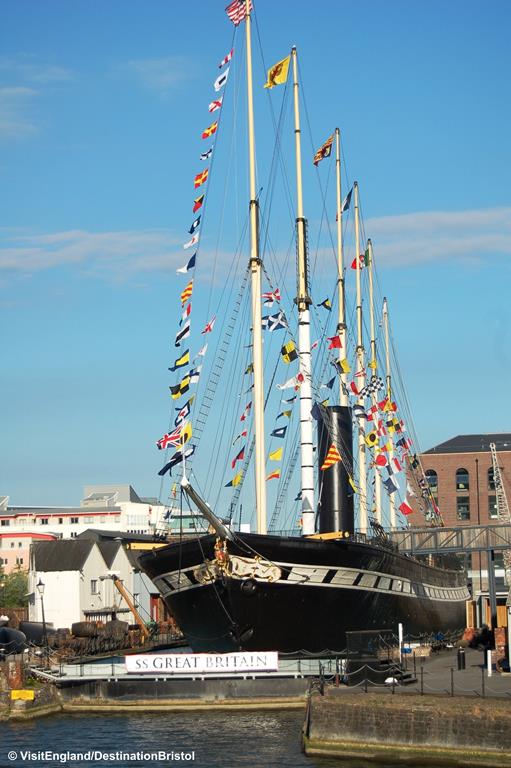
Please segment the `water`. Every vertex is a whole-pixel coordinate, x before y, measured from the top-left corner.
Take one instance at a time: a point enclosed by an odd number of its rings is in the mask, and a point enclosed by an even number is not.
[[[103,768],[109,766],[161,768],[176,765],[188,765],[199,768],[375,768],[375,764],[305,757],[300,748],[300,736],[304,713],[300,710],[273,712],[202,712],[101,715],[59,715],[27,722],[0,724],[0,768],[34,766],[49,768],[65,765],[71,768]],[[194,760],[129,759],[118,758],[114,752],[155,752],[194,753]],[[64,752],[84,753],[88,750],[113,753],[113,759],[102,759],[95,756],[81,760],[66,760]],[[21,754],[26,750],[33,752],[51,750],[63,756],[50,759],[37,754],[31,759]],[[378,768],[395,768],[394,764],[386,765],[378,764]],[[7,755],[13,751],[17,754],[15,759]]]

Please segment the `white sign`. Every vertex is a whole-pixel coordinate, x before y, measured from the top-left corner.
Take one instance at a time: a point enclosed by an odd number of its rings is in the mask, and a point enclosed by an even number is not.
[[[278,670],[278,653],[273,651],[243,652],[219,654],[152,654],[129,655],[125,657],[127,673],[170,675],[181,674],[205,674],[243,672],[265,672]]]

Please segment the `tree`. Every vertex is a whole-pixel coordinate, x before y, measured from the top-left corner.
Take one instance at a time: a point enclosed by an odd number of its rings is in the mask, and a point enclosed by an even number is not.
[[[24,607],[28,605],[27,590],[28,592],[28,576],[27,572],[18,569],[9,574],[4,574],[3,567],[0,571],[0,606],[4,608],[13,608]]]

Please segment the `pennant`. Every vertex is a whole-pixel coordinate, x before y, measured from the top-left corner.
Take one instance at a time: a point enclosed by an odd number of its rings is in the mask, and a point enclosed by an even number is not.
[[[197,188],[201,186],[201,185],[205,183],[208,177],[209,169],[205,169],[204,171],[196,175],[195,179],[194,180],[194,187]],[[193,211],[195,212],[196,210],[195,205]]]
[[[243,473],[241,469],[234,477],[231,481],[226,484],[225,487],[236,487],[241,482],[243,475]]]
[[[189,459],[193,455],[195,450],[195,446],[192,446],[185,451],[184,456],[182,451],[178,451],[174,454],[170,460],[158,473],[159,476],[164,476],[167,472],[171,473],[172,468],[183,461],[183,458]]]
[[[326,308],[329,312],[330,310],[331,312],[332,306],[331,302],[329,298],[327,298],[315,306]]]
[[[204,161],[210,158],[213,152],[213,147],[211,147],[205,152],[201,153],[199,159],[203,161]]]
[[[166,434],[156,442],[156,444],[159,450],[165,450],[169,446],[177,447],[180,443],[181,435],[181,427],[180,427],[169,434]]]
[[[282,446],[276,450],[270,453],[269,456],[269,460],[276,461],[280,461],[282,458],[283,450]]]
[[[282,346],[281,351],[281,355],[283,360],[286,364],[290,364],[290,363],[298,358],[298,352],[297,354],[295,343],[291,341]]]
[[[393,418],[386,421],[386,426],[388,430],[389,434],[393,434],[395,432],[401,432],[401,426],[399,420],[395,418]]]
[[[298,374],[297,376],[293,377],[282,384],[277,384],[275,388],[282,390],[293,387],[298,388],[303,380],[303,374]]]
[[[369,250],[367,249],[364,254],[359,254],[359,269],[363,269],[365,267],[369,266],[370,260]],[[358,259],[354,258],[351,264],[351,269],[357,269],[357,260]]]
[[[378,454],[375,459],[375,463],[377,466],[384,467],[387,465],[387,457],[382,454]]]
[[[269,307],[273,306],[274,301],[281,302],[281,296],[279,288],[276,288],[275,291],[266,292],[262,293],[263,305]]]
[[[198,198],[194,199],[194,204],[192,210],[193,213],[197,212],[202,206],[203,204],[205,195],[203,194],[198,197]]]
[[[327,339],[330,343],[329,344],[328,349],[341,348],[342,348],[341,337],[338,335],[332,337],[328,337]]]
[[[368,383],[359,393],[361,397],[365,397],[376,393],[380,390],[384,388],[384,383],[381,377],[372,376]]]
[[[278,414],[277,419],[281,417],[285,417],[290,418],[291,416],[292,411],[290,410],[286,410]]]
[[[338,364],[342,372],[343,373],[347,374],[347,373],[351,372],[351,368],[349,362],[346,357],[338,361]]]
[[[244,370],[244,375],[253,373],[254,368],[253,363],[250,363],[247,367],[245,371]]]
[[[357,418],[363,418],[367,420],[368,418],[367,414],[362,404],[354,404],[353,407],[352,412],[354,417]]]
[[[352,489],[355,493],[358,493],[358,490],[351,475],[348,474],[348,481]]]
[[[392,401],[387,397],[378,403],[378,408],[385,412],[397,412],[397,407],[396,403]]]
[[[227,67],[222,74],[218,76],[213,85],[215,92],[219,92],[226,83],[229,75],[229,69],[231,68]],[[216,126],[215,129],[216,131]]]
[[[399,485],[396,480],[392,477],[388,477],[390,478],[383,480],[383,484],[386,488],[389,494],[390,495],[394,493],[399,489]]]
[[[271,433],[272,438],[273,437],[280,438],[284,438],[287,430],[287,425],[274,429]]]
[[[241,21],[245,18],[246,14],[246,5],[245,0],[234,0],[225,9],[228,16],[235,26],[238,26]],[[249,11],[252,11],[252,1],[250,0],[249,5]]]
[[[190,301],[187,305],[183,311],[179,323],[180,328],[185,320],[186,321],[190,317],[192,305]]]
[[[353,189],[352,187],[344,199],[342,203],[341,210],[342,213],[346,211],[350,208],[350,205]]]
[[[193,222],[188,232],[193,235],[194,233],[200,225],[201,218],[200,214]]]
[[[371,447],[375,446],[378,442],[378,435],[376,431],[372,431],[363,437],[366,444],[370,447]]]
[[[246,437],[247,435],[247,430],[243,430],[234,440],[232,444],[234,446],[235,443],[242,437]]]
[[[393,463],[397,471],[400,472],[402,471],[402,466],[398,458],[394,457],[392,459],[392,463]]]
[[[334,135],[332,134],[323,144],[318,150],[315,154],[313,159],[313,163],[316,167],[321,160],[330,156],[331,152]]]
[[[316,421],[320,421],[323,417],[323,415],[320,406],[315,401],[314,403],[311,410],[311,415]]]
[[[289,403],[293,403],[296,399],[297,396],[296,395],[289,398],[285,399],[281,402]]]
[[[311,351],[312,351],[317,348],[319,344],[319,340],[317,340],[311,344]]]
[[[181,341],[190,336],[190,322],[188,321],[181,330],[177,333],[175,341],[175,346],[179,348]]]
[[[193,290],[193,278],[187,285],[181,294],[181,302],[183,307],[185,303],[186,303],[189,298],[191,298]]]
[[[191,412],[191,404],[195,398],[195,394],[194,396],[190,397],[188,401],[180,408],[175,420],[174,424],[176,427],[184,422]]]
[[[188,374],[176,385],[169,387],[172,399],[177,399],[187,392],[189,388],[190,382],[190,378]]]
[[[267,315],[262,317],[262,328],[271,332],[288,327],[285,315],[281,310],[280,312],[274,315]]]
[[[341,461],[341,456],[338,450],[334,444],[332,444],[329,449],[326,455],[324,462],[320,468],[322,471],[327,469],[340,461]]]
[[[302,493],[300,490],[297,495],[294,499],[295,502],[298,501],[302,500]]]
[[[213,330],[216,319],[215,315],[206,325],[202,332],[201,331],[201,335],[212,332]]]
[[[321,383],[320,388],[327,388],[332,389],[336,379],[335,376],[331,379],[326,384],[322,384]]]
[[[354,381],[350,382],[350,388],[353,394],[357,395],[358,397],[360,394],[360,393],[355,383]]]
[[[212,101],[208,106],[208,110],[211,114],[217,110],[221,109],[223,101],[223,96],[218,99]]]
[[[202,368],[202,366],[197,366],[197,367],[190,370],[188,374],[190,381],[191,384],[194,384],[198,382],[200,377],[200,373]]]
[[[215,134],[217,130],[218,126],[218,121],[214,121],[213,123],[202,132],[201,138],[204,139],[209,137]]]
[[[197,233],[192,236],[192,237],[188,242],[183,245],[183,249],[187,249],[197,244],[199,240],[199,234]]]
[[[274,471],[267,476],[266,479],[268,481],[272,479],[279,479],[280,477],[280,469],[278,469]]]
[[[414,511],[411,506],[410,507],[406,500],[398,507],[398,508],[404,516],[407,516],[413,513]]]
[[[402,437],[396,441],[396,446],[398,446],[404,449],[404,450],[408,450],[411,446],[412,442],[409,438]]]
[[[284,84],[287,80],[290,61],[290,55],[284,59],[280,61],[268,70],[267,81],[263,86],[270,89],[279,84]]]
[[[189,272],[195,267],[196,261],[196,254],[197,256],[196,252],[183,267],[177,269],[176,272],[179,274],[185,274]]]
[[[231,61],[234,54],[234,48],[232,48],[228,54],[222,59],[218,66],[220,70],[223,66]]]
[[[250,401],[246,406],[243,413],[240,418],[240,421],[245,421],[252,407],[252,401]]]
[[[189,364],[190,361],[189,350],[186,350],[180,357],[176,359],[173,366],[167,369],[173,373],[179,368]]]
[[[368,362],[368,367],[373,370],[375,371],[377,368],[377,361],[374,359],[373,359]]]
[[[192,436],[192,427],[191,422],[186,422],[182,428],[181,435],[181,442],[183,445],[187,443],[190,439]]]
[[[231,463],[231,466],[233,470],[237,461],[242,461],[244,458],[244,446],[234,458]]]
[[[171,494],[174,499],[177,497],[177,484],[175,483],[174,482],[171,488]]]

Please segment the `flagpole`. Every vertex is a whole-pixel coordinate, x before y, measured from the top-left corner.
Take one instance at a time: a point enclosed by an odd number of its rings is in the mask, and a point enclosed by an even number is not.
[[[261,261],[259,251],[259,208],[256,191],[256,178],[254,124],[252,66],[250,2],[246,0],[246,51],[247,73],[247,95],[250,201],[249,206],[250,228],[250,259],[253,343],[254,418],[255,446],[255,478],[257,533],[267,534],[265,466],[264,403],[262,340],[261,283]]]
[[[354,196],[355,234],[356,291],[357,303],[356,307],[357,323],[357,345],[356,349],[357,367],[360,383],[357,382],[357,386],[361,391],[365,386],[366,379],[364,367],[365,359],[365,352],[363,344],[362,307],[361,291],[360,246],[359,221],[359,205],[358,182],[353,183]],[[367,493],[366,460],[365,430],[361,419],[358,419],[358,447],[359,481],[358,485],[359,495],[359,528],[362,533],[367,532]],[[364,397],[360,397],[356,402],[364,408]]]
[[[303,213],[301,142],[297,56],[296,48],[294,45],[291,52],[293,67],[293,83],[296,168],[297,206],[296,228],[297,232],[297,263],[298,281],[296,302],[298,309],[299,370],[302,376],[300,388],[300,433],[301,443],[302,535],[314,534],[315,511],[314,502],[314,471],[312,421],[311,351],[310,346],[310,305],[311,301],[308,291],[306,222]]]
[[[390,367],[390,355],[389,332],[387,299],[384,297],[383,304],[383,313],[385,340],[386,374],[386,397],[389,403],[392,402],[391,370]],[[389,494],[389,510],[390,528],[395,528],[397,524],[395,503],[393,498],[393,494]],[[393,452],[393,448],[391,447],[388,452],[389,465],[392,465]]]
[[[341,167],[340,148],[340,131],[337,127],[335,130],[336,144],[336,180],[337,212],[336,220],[337,222],[337,258],[338,280],[338,319],[337,332],[341,341],[342,354],[346,356],[346,330],[345,307],[345,284],[343,254],[342,221]],[[347,385],[347,374],[341,371],[340,380],[340,405],[346,407],[349,405]]]
[[[376,340],[374,316],[373,268],[373,252],[371,239],[368,239],[367,246],[368,259],[369,289],[370,319],[370,331],[371,335],[370,350],[370,359],[368,366],[371,370],[371,376],[377,376],[377,359]],[[374,468],[374,479],[375,485],[374,489],[375,507],[375,518],[380,525],[382,520],[381,497],[381,477],[377,465]],[[377,392],[373,391],[371,394],[371,401],[373,406],[377,406],[378,399]],[[378,419],[377,410],[374,410],[373,418]]]

